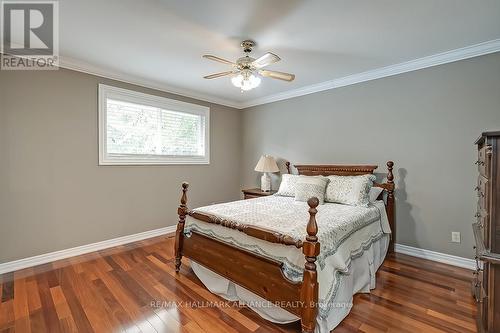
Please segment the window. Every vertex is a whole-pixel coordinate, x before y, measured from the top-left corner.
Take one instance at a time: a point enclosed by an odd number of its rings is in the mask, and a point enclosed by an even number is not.
[[[209,164],[209,108],[202,106],[104,85],[99,85],[99,165],[139,165],[162,164]]]

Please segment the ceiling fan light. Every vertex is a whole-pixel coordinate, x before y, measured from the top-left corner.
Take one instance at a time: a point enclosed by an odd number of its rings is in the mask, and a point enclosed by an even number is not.
[[[242,82],[241,86],[241,90],[246,91],[250,90],[254,88],[252,85],[251,81],[248,79],[244,79]]]
[[[251,84],[252,88],[255,88],[259,86],[261,82],[261,80],[258,76],[252,75],[251,75],[248,80],[250,81],[250,86]]]
[[[239,74],[238,75],[231,78],[231,80],[232,84],[236,87],[241,88],[243,83],[242,83],[244,79],[243,75]]]
[[[261,81],[261,79],[257,76],[253,74],[249,71],[245,72],[243,72],[231,78],[231,81],[234,86],[239,88],[243,91],[247,91],[252,89],[255,88],[260,85]]]

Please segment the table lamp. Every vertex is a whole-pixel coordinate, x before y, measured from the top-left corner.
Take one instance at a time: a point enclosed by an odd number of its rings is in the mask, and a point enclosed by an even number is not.
[[[271,178],[269,173],[274,172],[278,172],[279,169],[275,160],[272,156],[266,155],[262,155],[259,160],[255,168],[255,171],[262,172],[263,174],[261,178],[261,190],[268,193],[271,189]]]

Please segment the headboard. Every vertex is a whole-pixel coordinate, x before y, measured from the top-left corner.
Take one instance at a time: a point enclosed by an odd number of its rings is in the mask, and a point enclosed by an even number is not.
[[[321,175],[325,176],[332,175],[340,175],[344,176],[355,175],[372,174],[373,172],[379,166],[373,165],[293,165],[298,170],[299,174],[304,175],[311,175],[309,176]],[[286,168],[289,169],[289,166]]]
[[[327,176],[332,175],[351,176],[367,174],[373,174],[374,170],[379,167],[376,165],[294,165],[300,175],[314,176],[318,175]],[[378,199],[383,199],[385,192],[386,196],[385,204],[387,215],[392,232],[392,236],[389,246],[389,252],[394,252],[395,230],[395,200],[394,196],[395,188],[393,171],[394,161],[389,161],[386,163],[387,167],[387,182],[383,183],[379,183],[375,182],[373,186],[384,188]],[[287,173],[291,174],[290,162],[286,162]]]

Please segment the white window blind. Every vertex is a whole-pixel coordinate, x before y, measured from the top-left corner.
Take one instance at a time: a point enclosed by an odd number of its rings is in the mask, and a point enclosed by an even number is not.
[[[209,164],[208,135],[208,125],[209,109],[201,106],[149,95],[112,87],[100,85],[99,90],[100,107],[99,112],[100,140],[100,164]]]

